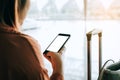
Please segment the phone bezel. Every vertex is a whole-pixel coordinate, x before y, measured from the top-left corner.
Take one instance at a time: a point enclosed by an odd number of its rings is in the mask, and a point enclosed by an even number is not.
[[[71,35],[69,34],[59,33],[52,41],[48,46],[43,53],[44,54],[48,53],[50,51],[48,50],[47,50],[55,40],[58,36],[67,36],[68,38],[67,39],[63,44],[58,51],[58,52],[55,53],[57,53],[60,51],[69,39]],[[53,52],[54,52],[54,51],[53,50]]]

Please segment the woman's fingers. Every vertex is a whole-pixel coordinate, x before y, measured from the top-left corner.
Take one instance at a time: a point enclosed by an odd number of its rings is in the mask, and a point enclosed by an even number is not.
[[[48,59],[52,65],[53,71],[54,73],[59,72],[57,73],[62,73],[62,62],[61,55],[59,53],[49,52],[48,53],[44,55],[46,59]]]
[[[46,55],[45,53],[44,56],[47,60],[51,62],[51,57]]]

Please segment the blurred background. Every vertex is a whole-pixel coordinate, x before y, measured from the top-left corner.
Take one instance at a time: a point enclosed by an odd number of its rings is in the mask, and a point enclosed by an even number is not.
[[[116,61],[119,61],[120,51],[120,46],[119,48],[120,42],[120,35],[119,37],[120,31],[120,0],[31,0],[31,3],[29,11],[24,23],[22,26],[23,26],[20,30],[26,34],[30,35],[36,39],[39,43],[41,47],[42,53],[58,33],[64,33],[71,34],[71,38],[70,39],[65,46],[66,46],[66,50],[64,54],[62,56],[64,64],[64,70],[65,80],[87,80],[87,48],[86,41],[87,43],[86,37],[86,33],[94,29],[101,29],[102,31],[102,66],[107,59],[112,59]],[[92,73],[92,80],[97,80],[98,74],[98,36],[93,36],[91,42],[91,53],[92,61],[91,59]],[[50,76],[52,72],[51,64],[45,59],[44,58],[46,68],[48,69],[49,73]]]

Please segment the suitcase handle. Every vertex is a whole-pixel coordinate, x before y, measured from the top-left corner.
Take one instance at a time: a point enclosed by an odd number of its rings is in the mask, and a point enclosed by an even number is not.
[[[94,29],[90,31],[86,34],[87,38],[87,70],[88,70],[87,74],[88,80],[91,80],[91,52],[90,54],[91,50],[91,39],[92,35],[98,35],[99,41],[99,75],[100,73],[100,72],[102,64],[102,30],[98,29]]]

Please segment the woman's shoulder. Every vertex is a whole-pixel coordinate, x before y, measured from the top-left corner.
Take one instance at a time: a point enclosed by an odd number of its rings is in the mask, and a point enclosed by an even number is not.
[[[36,39],[29,35],[24,33],[20,33],[20,37],[28,39],[35,41],[38,41]]]
[[[33,37],[27,34],[22,33],[21,32],[20,37],[26,40],[35,45],[35,44],[38,45],[38,41]]]

